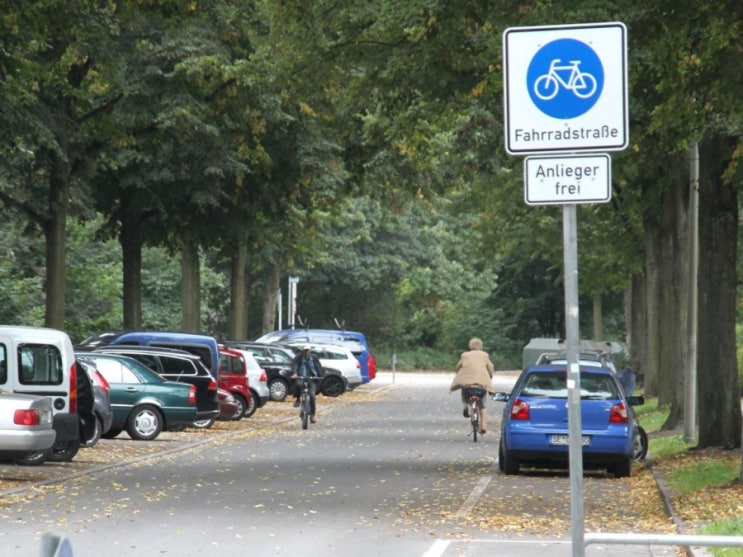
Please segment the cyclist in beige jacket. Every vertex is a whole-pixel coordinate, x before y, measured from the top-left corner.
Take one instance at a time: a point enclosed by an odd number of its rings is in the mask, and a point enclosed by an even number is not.
[[[480,385],[491,395],[494,391],[492,380],[494,372],[494,366],[487,352],[482,350],[482,341],[478,338],[472,338],[469,342],[469,351],[462,353],[456,367],[456,373],[450,388],[450,392],[458,389],[462,390],[463,416],[469,418],[469,410],[463,388],[474,385]],[[484,399],[480,398],[478,405],[480,409],[481,423],[481,433],[486,433],[486,417]]]

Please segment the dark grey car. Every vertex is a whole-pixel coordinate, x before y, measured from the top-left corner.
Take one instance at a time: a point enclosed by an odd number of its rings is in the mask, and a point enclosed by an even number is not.
[[[94,399],[94,411],[96,422],[94,425],[94,432],[88,441],[83,442],[83,446],[90,447],[96,444],[103,434],[110,430],[113,418],[113,413],[110,401],[110,388],[107,381],[98,371],[90,361],[86,361],[78,360],[78,362],[85,370],[91,382]]]

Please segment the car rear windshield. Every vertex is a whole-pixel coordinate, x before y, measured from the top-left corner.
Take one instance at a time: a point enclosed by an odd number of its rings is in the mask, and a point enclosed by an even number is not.
[[[543,372],[534,372],[528,376],[521,391],[521,396],[559,398],[567,398],[568,393],[565,373]],[[584,372],[580,376],[581,397],[593,399],[616,399],[621,397],[615,381],[609,375]]]
[[[25,385],[61,385],[64,378],[64,371],[61,353],[55,346],[43,344],[29,344],[18,345],[18,359],[20,374],[20,382]]]

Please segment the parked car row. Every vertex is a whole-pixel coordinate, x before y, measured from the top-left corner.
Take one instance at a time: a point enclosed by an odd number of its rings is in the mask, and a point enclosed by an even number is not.
[[[135,440],[154,440],[163,431],[175,431],[191,427],[209,428],[216,420],[235,420],[251,416],[270,400],[283,401],[293,389],[291,362],[307,340],[292,337],[290,343],[269,345],[245,341],[233,341],[219,345],[213,337],[186,333],[143,331],[112,331],[93,336],[74,348],[65,332],[47,328],[0,326],[0,460],[12,460],[20,464],[37,465],[49,460],[59,461],[72,460],[80,448],[93,446],[102,438],[113,438],[125,431]],[[375,364],[363,338],[364,348],[354,355],[347,343],[361,343],[355,332],[348,338],[339,330],[334,338],[327,337],[328,345],[313,340],[312,346],[323,367],[319,392],[326,396],[338,396],[375,376]]]

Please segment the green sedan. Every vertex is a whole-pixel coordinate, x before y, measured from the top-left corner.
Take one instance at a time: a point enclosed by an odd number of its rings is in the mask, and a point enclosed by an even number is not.
[[[169,381],[139,362],[131,358],[119,355],[81,352],[77,354],[78,358],[91,363],[103,375],[110,385],[110,395],[113,412],[113,423],[105,438],[113,438],[125,430],[134,440],[153,440],[164,430],[178,430],[193,423],[196,419],[196,389],[194,385]]]

